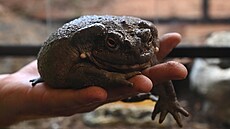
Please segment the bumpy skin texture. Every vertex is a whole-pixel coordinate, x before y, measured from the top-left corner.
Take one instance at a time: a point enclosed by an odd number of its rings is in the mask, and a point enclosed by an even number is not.
[[[69,88],[78,89],[93,85],[97,85],[102,87],[123,86],[132,86],[132,83],[126,80],[136,75],[141,73],[142,70],[154,65],[158,63],[155,53],[159,51],[158,42],[158,33],[156,27],[150,22],[138,18],[125,16],[84,16],[67,23],[50,36],[41,49],[38,56],[38,68],[41,78],[33,80],[32,86],[41,81],[45,81],[50,87],[57,88]],[[142,94],[134,98],[129,98],[124,101],[134,101],[151,98],[152,94],[159,95],[159,99],[153,111],[152,118],[154,119],[157,114],[161,113],[159,122],[162,122],[169,111],[172,114],[176,120],[179,126],[182,126],[179,114],[179,112],[188,117],[188,113],[178,103],[171,81],[167,81],[157,86],[148,94]]]

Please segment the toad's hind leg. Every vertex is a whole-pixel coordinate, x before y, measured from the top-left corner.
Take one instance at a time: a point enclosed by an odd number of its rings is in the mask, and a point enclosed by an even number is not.
[[[153,101],[158,101],[158,97],[154,95],[151,93],[140,93],[135,96],[130,97],[122,100],[124,102],[138,102],[143,101],[149,99]]]
[[[162,83],[156,86],[156,92],[159,96],[159,99],[156,104],[154,110],[152,114],[152,119],[154,120],[157,114],[160,113],[160,116],[159,123],[161,123],[163,122],[165,118],[168,113],[172,114],[172,115],[176,121],[179,126],[182,127],[182,123],[179,112],[180,113],[188,118],[189,114],[179,103],[177,99],[175,91],[173,85],[171,81],[167,81],[167,82]]]
[[[34,87],[36,84],[44,82],[44,80],[40,77],[36,79],[32,79],[28,81],[31,82],[32,86]]]

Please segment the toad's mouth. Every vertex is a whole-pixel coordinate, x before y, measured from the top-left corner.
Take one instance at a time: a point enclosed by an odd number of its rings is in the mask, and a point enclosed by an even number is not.
[[[120,72],[124,73],[136,71],[141,71],[151,66],[152,65],[152,61],[150,60],[144,63],[138,64],[134,64],[130,65],[126,64],[113,64],[111,63],[96,57],[92,56],[90,56],[90,60],[98,67],[102,69],[104,69],[110,71]]]

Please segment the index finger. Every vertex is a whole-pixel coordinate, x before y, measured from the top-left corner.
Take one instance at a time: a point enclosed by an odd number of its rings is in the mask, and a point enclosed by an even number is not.
[[[187,74],[188,74],[187,71],[186,67],[180,63],[174,61],[170,61],[168,62],[159,64],[152,67],[148,68],[141,72],[146,76],[148,77],[153,81],[154,85],[155,83],[159,83],[163,81],[170,80],[180,80],[186,78]]]
[[[170,33],[163,35],[160,39],[160,49],[158,53],[157,52],[157,57],[160,61],[161,60],[169,54],[172,50],[174,48],[180,43],[181,39],[181,35],[178,33]]]

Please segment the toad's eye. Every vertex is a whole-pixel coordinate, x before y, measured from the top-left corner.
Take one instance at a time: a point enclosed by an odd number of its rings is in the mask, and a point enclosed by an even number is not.
[[[113,39],[112,38],[108,38],[107,41],[106,45],[107,45],[108,48],[113,50],[117,50],[119,46],[117,42]]]
[[[151,46],[153,41],[153,37],[151,36],[146,40],[146,44],[149,48]]]
[[[153,36],[151,36],[149,37],[147,42],[150,43],[153,41]]]

